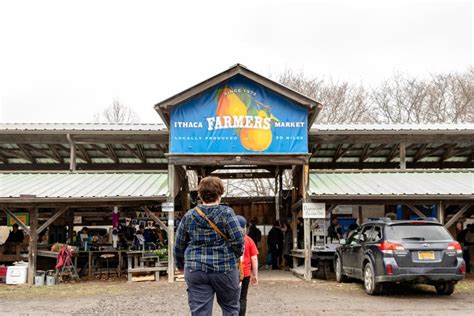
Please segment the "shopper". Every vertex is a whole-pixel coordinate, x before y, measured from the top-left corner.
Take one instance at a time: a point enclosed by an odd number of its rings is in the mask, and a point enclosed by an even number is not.
[[[282,231],[284,235],[284,238],[282,251],[283,257],[285,261],[285,268],[288,269],[291,267],[291,260],[292,262],[291,255],[293,234],[292,230],[289,224],[288,223],[284,223],[282,227]]]
[[[328,236],[330,240],[331,243],[335,240],[339,241],[341,238],[341,227],[336,216],[331,221],[331,223],[329,227],[328,228]]]
[[[281,265],[281,260],[283,244],[283,234],[281,230],[280,223],[279,221],[275,221],[274,225],[270,230],[268,235],[267,242],[268,250],[271,255],[272,263],[272,270],[279,270],[279,265]]]
[[[251,222],[250,223],[248,235],[254,242],[258,249],[259,242],[261,241],[261,230],[256,227],[257,221],[256,217],[249,221]]]
[[[240,299],[240,311],[239,315],[244,316],[246,312],[247,296],[249,284],[256,285],[258,284],[258,250],[254,242],[245,232],[246,223],[246,219],[242,216],[237,216],[240,224],[243,229],[245,237],[244,253],[242,257],[243,269],[244,278],[243,278],[241,286]]]
[[[237,267],[244,248],[244,236],[238,220],[233,210],[229,207],[220,205],[221,197],[224,192],[223,182],[217,177],[206,177],[199,182],[198,193],[203,204],[187,211],[177,228],[174,252],[177,270],[184,270],[185,280],[187,284],[188,302],[192,315],[212,315],[213,303],[215,294],[224,315],[239,315],[240,279],[240,273]]]

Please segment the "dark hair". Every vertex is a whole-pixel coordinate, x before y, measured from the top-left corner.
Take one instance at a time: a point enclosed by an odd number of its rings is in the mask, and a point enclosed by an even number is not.
[[[216,177],[209,176],[202,179],[199,185],[198,190],[199,196],[203,202],[207,203],[211,203],[217,201],[220,196],[224,193],[224,186],[222,181],[220,178]]]
[[[19,225],[16,223],[15,223],[11,226],[14,227],[19,228]]]
[[[280,221],[278,220],[276,220],[273,225],[274,226],[280,226]]]

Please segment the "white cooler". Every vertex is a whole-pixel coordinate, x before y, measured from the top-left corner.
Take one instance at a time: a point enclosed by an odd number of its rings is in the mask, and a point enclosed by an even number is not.
[[[14,266],[9,266],[7,270],[6,280],[6,284],[23,284],[27,282],[27,279],[28,265],[16,265]]]

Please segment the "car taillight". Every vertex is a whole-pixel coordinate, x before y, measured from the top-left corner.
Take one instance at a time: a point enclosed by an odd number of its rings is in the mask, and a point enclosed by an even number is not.
[[[386,241],[384,242],[379,244],[378,246],[380,250],[384,253],[393,253],[393,251],[404,251],[405,249],[401,244],[393,243]]]
[[[455,242],[451,242],[448,246],[447,250],[455,250],[458,254],[462,254],[462,248],[460,244],[461,243]]]
[[[387,270],[387,274],[393,274],[393,269],[391,264],[387,264],[386,268]]]
[[[461,273],[464,274],[465,274],[466,270],[466,266],[464,261],[461,266]]]

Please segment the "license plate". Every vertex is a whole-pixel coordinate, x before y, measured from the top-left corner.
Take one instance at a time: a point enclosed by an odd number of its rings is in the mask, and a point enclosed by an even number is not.
[[[419,251],[418,254],[418,259],[421,260],[434,260],[435,258],[435,256],[434,251]]]

